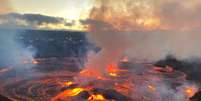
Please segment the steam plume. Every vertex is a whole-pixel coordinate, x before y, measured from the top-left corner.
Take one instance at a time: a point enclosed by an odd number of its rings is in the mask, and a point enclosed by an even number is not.
[[[9,66],[10,67],[23,67],[26,65],[23,62],[24,60],[29,61],[33,60],[33,55],[34,57],[35,51],[30,47],[24,47],[24,45],[20,42],[18,36],[19,38],[20,33],[14,28],[12,30],[8,30],[2,29],[0,31],[0,52],[1,58],[0,56],[1,67]],[[0,0],[0,14],[4,14],[6,13],[13,12],[13,10],[8,0]],[[27,67],[31,67],[30,65],[28,66],[27,64]],[[1,20],[0,22],[1,24]],[[4,28],[6,28],[5,26]]]
[[[197,28],[200,26],[199,21],[200,16],[198,12],[199,12],[199,6],[201,4],[198,0],[194,0],[198,3],[196,3],[186,0],[185,2],[181,1],[167,0],[168,1],[142,0],[106,0],[98,0],[97,3],[91,11],[90,18],[86,20],[82,20],[81,23],[85,25],[90,31],[89,38],[99,46],[103,49],[98,55],[101,57],[97,57],[99,62],[95,63],[96,65],[116,61],[122,57],[122,56],[127,55],[135,59],[141,60],[145,60],[151,62],[157,61],[164,58],[169,54],[173,55],[179,59],[185,59],[195,57],[200,57],[201,55],[200,53],[201,47],[199,44],[201,39],[200,32]],[[180,17],[179,12],[182,12]],[[100,68],[105,66],[101,65]]]
[[[34,49],[31,47],[27,47],[25,48],[23,44],[18,40],[17,39],[18,35],[19,37],[19,33],[17,31],[13,30],[14,31],[1,31],[0,40],[1,45],[0,50],[1,54],[1,58],[0,58],[2,63],[1,64],[1,65],[4,64],[3,66],[20,67],[25,67],[26,65],[25,61],[29,61],[29,62],[33,60],[33,57],[35,53]]]
[[[81,23],[85,25],[89,30],[89,39],[97,45],[103,49],[91,59],[87,65],[88,68],[98,69],[103,71],[107,65],[111,63],[116,62],[124,56],[128,56],[134,60],[134,61],[139,60],[143,62],[147,61],[150,62],[155,62],[164,58],[170,54],[174,55],[178,59],[183,60],[195,57],[200,57],[201,55],[200,53],[201,47],[199,44],[201,39],[200,32],[201,31],[196,28],[200,27],[199,20],[198,20],[201,16],[198,14],[200,2],[196,0],[197,4],[187,0],[181,1],[168,0],[164,1],[160,0],[157,1],[153,0],[99,0],[92,10],[91,13],[90,18],[86,20],[82,20]],[[177,101],[182,101],[187,98],[179,91],[181,90],[176,91],[169,86],[166,82],[162,82],[162,84],[157,86],[161,93],[162,97],[174,95],[179,95],[170,99],[174,100],[178,97]],[[184,81],[184,86],[188,82]],[[179,15],[181,11],[183,14]]]

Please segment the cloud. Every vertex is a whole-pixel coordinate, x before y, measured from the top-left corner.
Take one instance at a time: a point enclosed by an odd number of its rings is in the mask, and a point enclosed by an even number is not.
[[[0,17],[0,27],[3,28],[23,28],[27,29],[25,28],[32,29],[51,29],[58,28],[60,27],[61,29],[67,27],[73,26],[75,22],[71,21],[70,22],[63,18],[57,17],[48,16],[39,14],[24,14],[14,13],[10,13],[8,14],[1,14]]]
[[[110,24],[106,22],[99,20],[92,19],[88,18],[90,19],[80,20],[80,23],[88,29],[92,29],[89,27],[96,27],[96,29],[105,30],[113,29],[113,26]]]
[[[196,57],[201,57],[201,52],[200,54],[201,47],[200,43],[201,38],[200,31],[197,27],[201,27],[200,20],[201,17],[199,12],[201,7],[201,2],[197,0],[193,2],[188,0],[149,0],[97,0],[99,1],[94,7],[91,11],[90,18],[85,20],[79,21],[89,29],[88,39],[93,42],[98,46],[103,49],[98,53],[93,61],[89,63],[86,67],[100,67],[103,71],[102,67],[106,67],[108,63],[109,64],[119,60],[126,55],[127,56],[136,61],[142,60],[140,61],[154,62],[164,58],[170,54],[174,55],[177,59],[181,60],[190,59]],[[182,30],[187,28],[191,30]]]
[[[197,28],[201,27],[200,21],[201,15],[200,13],[201,9],[201,1],[199,0],[189,1],[191,0],[166,0],[161,2],[157,4],[159,5],[154,6],[154,14],[157,16],[159,16],[160,20],[164,27],[165,26],[169,28],[167,29],[199,29]]]
[[[98,21],[106,22],[111,25],[117,30],[130,31],[143,30],[168,29],[172,29],[176,30],[181,29],[181,30],[185,29],[189,30],[190,29],[199,29],[201,26],[200,22],[201,14],[200,15],[201,7],[201,1],[199,0],[147,0],[97,0],[97,2],[95,2],[94,6],[91,10],[90,15],[89,14],[90,19]]]

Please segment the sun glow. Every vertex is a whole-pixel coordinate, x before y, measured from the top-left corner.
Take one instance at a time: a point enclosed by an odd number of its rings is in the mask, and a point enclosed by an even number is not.
[[[46,28],[53,30],[72,30],[83,31],[84,30],[82,26],[78,24],[77,24],[70,26],[66,26],[63,24],[43,24],[39,26],[38,25],[38,29],[48,29]]]

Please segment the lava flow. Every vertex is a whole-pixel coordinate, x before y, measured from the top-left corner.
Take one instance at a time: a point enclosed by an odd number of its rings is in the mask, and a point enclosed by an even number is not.
[[[184,82],[186,82],[185,78],[185,74],[174,70],[170,67],[163,68],[151,66],[147,66],[143,67],[148,69],[143,69],[142,74],[135,74],[135,70],[140,67],[135,67],[135,64],[131,64],[128,60],[125,61],[120,61],[121,66],[113,63],[108,65],[106,70],[108,74],[101,74],[100,72],[93,70],[84,70],[80,72],[79,76],[75,77],[74,81],[66,82],[65,85],[66,85],[65,90],[57,95],[58,96],[53,97],[52,101],[81,101],[85,100],[90,101],[163,101],[161,100],[168,101],[175,101],[173,100],[181,101],[181,99],[188,101],[188,99],[194,95],[197,90],[196,86],[190,85],[185,85]],[[183,96],[183,98],[180,98],[173,94],[175,94],[180,92]],[[169,82],[171,86],[168,86],[163,82]],[[167,91],[167,93],[162,92],[162,89]],[[164,100],[165,96],[168,98]],[[170,87],[172,88],[165,88]],[[170,91],[167,90],[171,89]],[[181,89],[181,93],[180,90],[178,90]]]
[[[127,59],[123,59],[117,64],[113,63],[109,64],[106,68],[106,72],[102,73],[98,71],[90,69],[84,69],[78,73],[76,72],[59,71],[44,73],[40,73],[36,72],[34,76],[28,77],[23,77],[19,76],[13,77],[9,77],[2,79],[0,79],[6,83],[1,84],[1,94],[2,94],[15,101],[189,101],[189,98],[193,96],[197,92],[197,88],[195,85],[188,83],[185,78],[185,74],[181,72],[174,70],[169,66],[165,68],[157,67],[150,65],[142,64],[131,62]],[[1,70],[1,72],[9,72],[9,70]],[[33,62],[39,64],[43,61],[36,60],[39,62]],[[5,76],[6,73],[1,73],[1,76]]]

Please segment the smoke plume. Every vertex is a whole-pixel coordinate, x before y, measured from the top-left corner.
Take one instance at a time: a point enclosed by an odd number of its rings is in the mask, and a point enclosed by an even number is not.
[[[89,18],[80,22],[89,30],[88,38],[94,43],[103,49],[99,53],[90,55],[88,65],[87,63],[86,67],[94,69],[101,71],[104,71],[108,64],[119,61],[122,57],[127,56],[134,61],[149,62],[155,62],[165,58],[167,55],[171,54],[180,60],[184,60],[193,58],[201,56],[200,49],[201,51],[201,41],[200,30],[197,28],[200,27],[199,20],[201,17],[199,12],[201,3],[197,0],[196,3],[188,0],[179,1],[171,0],[130,0],[97,0],[96,5],[92,9]],[[157,86],[162,97],[171,96],[173,97],[166,101],[176,100],[181,101],[186,99],[181,90],[176,91],[172,88],[165,82],[163,82]],[[185,81],[184,86],[189,82]]]
[[[83,20],[81,22],[85,27],[89,29],[89,39],[103,49],[98,55],[96,59],[93,59],[94,66],[101,64],[107,64],[116,61],[126,55],[136,60],[146,61],[150,62],[154,62],[164,58],[169,54],[173,55],[179,59],[185,59],[195,57],[200,57],[201,55],[200,51],[201,49],[200,43],[201,37],[199,33],[198,27],[200,27],[199,20],[201,17],[199,12],[201,3],[197,0],[196,3],[188,0],[180,1],[169,0],[165,1],[159,0],[158,1],[152,0],[114,0],[98,0],[93,8],[92,8],[89,19]],[[104,68],[106,65],[100,65],[100,68]]]

